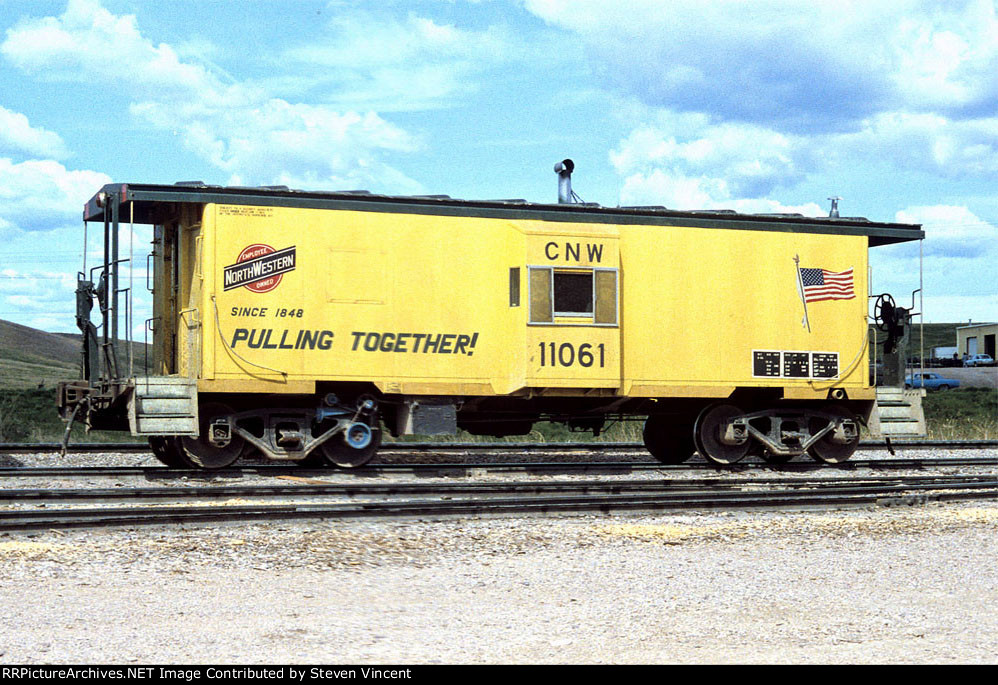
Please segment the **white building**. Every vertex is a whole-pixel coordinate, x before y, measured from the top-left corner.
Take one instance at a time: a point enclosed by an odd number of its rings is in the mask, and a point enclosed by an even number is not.
[[[996,338],[998,338],[998,323],[985,323],[957,327],[957,350],[960,355],[988,354],[994,359],[996,355]]]

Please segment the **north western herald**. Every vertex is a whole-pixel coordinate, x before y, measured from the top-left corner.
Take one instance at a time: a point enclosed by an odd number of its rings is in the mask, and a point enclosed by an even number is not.
[[[228,266],[224,267],[224,290],[226,291],[254,283],[261,280],[289,272],[294,270],[296,265],[296,247],[292,246],[278,251]]]

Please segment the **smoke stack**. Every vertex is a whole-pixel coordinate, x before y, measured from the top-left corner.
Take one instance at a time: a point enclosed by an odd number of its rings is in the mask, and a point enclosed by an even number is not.
[[[574,169],[574,162],[570,159],[566,159],[555,165],[554,170],[558,175],[559,179],[558,194],[558,203],[563,204],[574,203],[571,182],[571,175]]]

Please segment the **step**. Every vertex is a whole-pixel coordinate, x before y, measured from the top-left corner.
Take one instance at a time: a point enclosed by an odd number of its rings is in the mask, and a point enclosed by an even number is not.
[[[910,420],[915,418],[917,411],[910,405],[879,405],[880,415],[880,420],[883,422],[894,420]]]
[[[925,394],[923,389],[908,389],[893,387],[877,388],[877,402],[869,422],[869,429],[872,437],[924,437],[927,433],[922,406],[922,398]]]
[[[135,436],[150,435],[174,435],[197,436],[199,431],[197,408],[197,379],[175,376],[136,377],[128,403],[128,413],[131,432]]]
[[[926,434],[922,423],[915,421],[909,421],[905,422],[900,422],[882,423],[880,429],[880,436],[887,437],[924,437]]]

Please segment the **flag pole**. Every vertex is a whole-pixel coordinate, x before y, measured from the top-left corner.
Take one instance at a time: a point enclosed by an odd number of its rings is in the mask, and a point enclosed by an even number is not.
[[[804,317],[801,324],[806,326],[809,333],[811,332],[809,321],[803,284],[799,264],[799,255],[795,254],[794,261],[796,266],[798,291],[801,298],[804,311]]]

